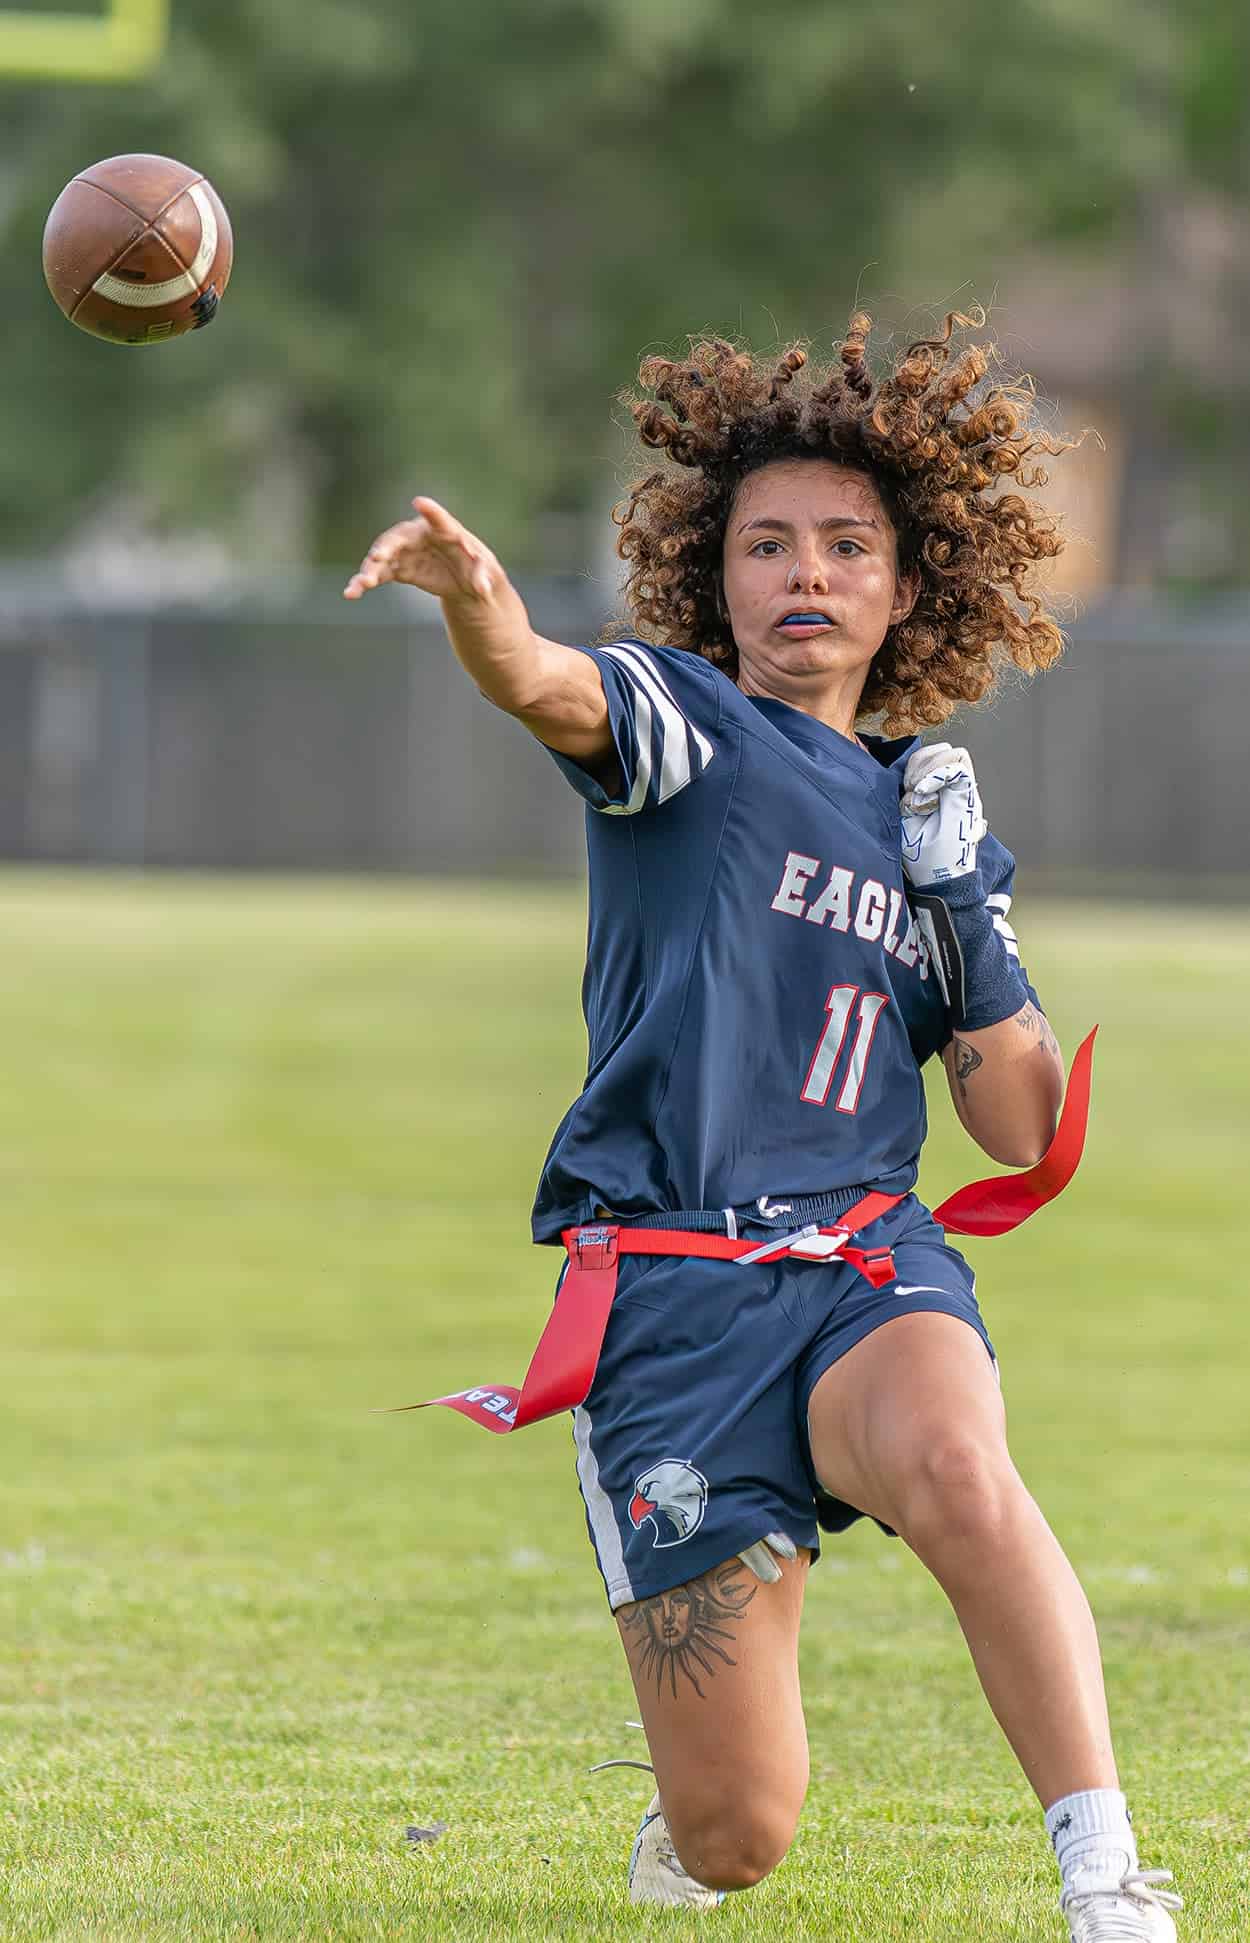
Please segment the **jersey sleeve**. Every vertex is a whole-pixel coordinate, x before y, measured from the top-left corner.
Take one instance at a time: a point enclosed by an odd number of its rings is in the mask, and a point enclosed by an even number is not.
[[[605,646],[581,648],[598,666],[603,685],[619,775],[619,789],[612,795],[576,760],[555,750],[548,750],[566,778],[591,807],[607,815],[627,816],[658,808],[701,776],[714,758],[720,718],[719,678],[708,662],[688,651],[658,648],[627,638]]]
[[[980,842],[977,863],[985,889],[985,904],[991,916],[994,929],[1019,974],[1031,1002],[1040,1010],[1044,1009],[1021,961],[1019,944],[1010,916],[1014,892],[1015,860],[1011,853],[990,834]]]

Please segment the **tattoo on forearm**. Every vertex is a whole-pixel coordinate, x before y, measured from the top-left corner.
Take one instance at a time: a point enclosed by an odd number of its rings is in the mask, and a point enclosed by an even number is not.
[[[983,1058],[969,1043],[960,1039],[956,1036],[953,1040],[955,1074],[959,1087],[961,1099],[967,1100],[967,1080],[977,1068],[983,1064]]]
[[[1034,1039],[1045,1050],[1056,1058],[1062,1057],[1058,1041],[1046,1017],[1030,1002],[1014,1016],[1016,1024],[1025,1034]]]
[[[688,1583],[621,1609],[617,1615],[628,1655],[640,1680],[654,1679],[657,1693],[668,1691],[677,1698],[679,1674],[690,1682],[699,1698],[705,1697],[699,1675],[713,1677],[719,1664],[729,1666],[738,1664],[728,1649],[736,1640],[735,1625],[759,1590],[737,1558]]]

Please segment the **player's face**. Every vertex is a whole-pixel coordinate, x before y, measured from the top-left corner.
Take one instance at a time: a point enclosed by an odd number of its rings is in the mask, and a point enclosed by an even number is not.
[[[811,705],[822,685],[860,686],[890,626],[908,614],[916,596],[915,582],[898,574],[896,536],[873,482],[865,475],[827,459],[776,461],[747,476],[738,491],[726,529],[723,568],[725,600],[739,656],[739,681],[744,690]]]

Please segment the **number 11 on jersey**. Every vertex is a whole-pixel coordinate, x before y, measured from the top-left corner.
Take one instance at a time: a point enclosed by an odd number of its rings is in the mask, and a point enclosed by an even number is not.
[[[856,1013],[857,1024],[841,1086],[835,1102],[838,1111],[853,1114],[857,1109],[864,1081],[868,1058],[880,1013],[889,1001],[887,994],[861,992],[861,988],[853,985],[834,985],[826,1002],[827,1020],[814,1054],[801,1095],[803,1101],[822,1106],[826,1104],[848,1030],[852,1012]]]

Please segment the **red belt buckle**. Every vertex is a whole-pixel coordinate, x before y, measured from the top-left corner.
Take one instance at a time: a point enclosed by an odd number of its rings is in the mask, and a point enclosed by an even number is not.
[[[575,1230],[569,1250],[570,1258],[578,1269],[592,1271],[605,1270],[614,1267],[618,1258],[619,1227],[613,1225],[589,1224]]]
[[[863,1250],[846,1246],[842,1251],[842,1258],[849,1262],[867,1279],[874,1290],[882,1288],[898,1278],[892,1250],[889,1246],[880,1246]]]

